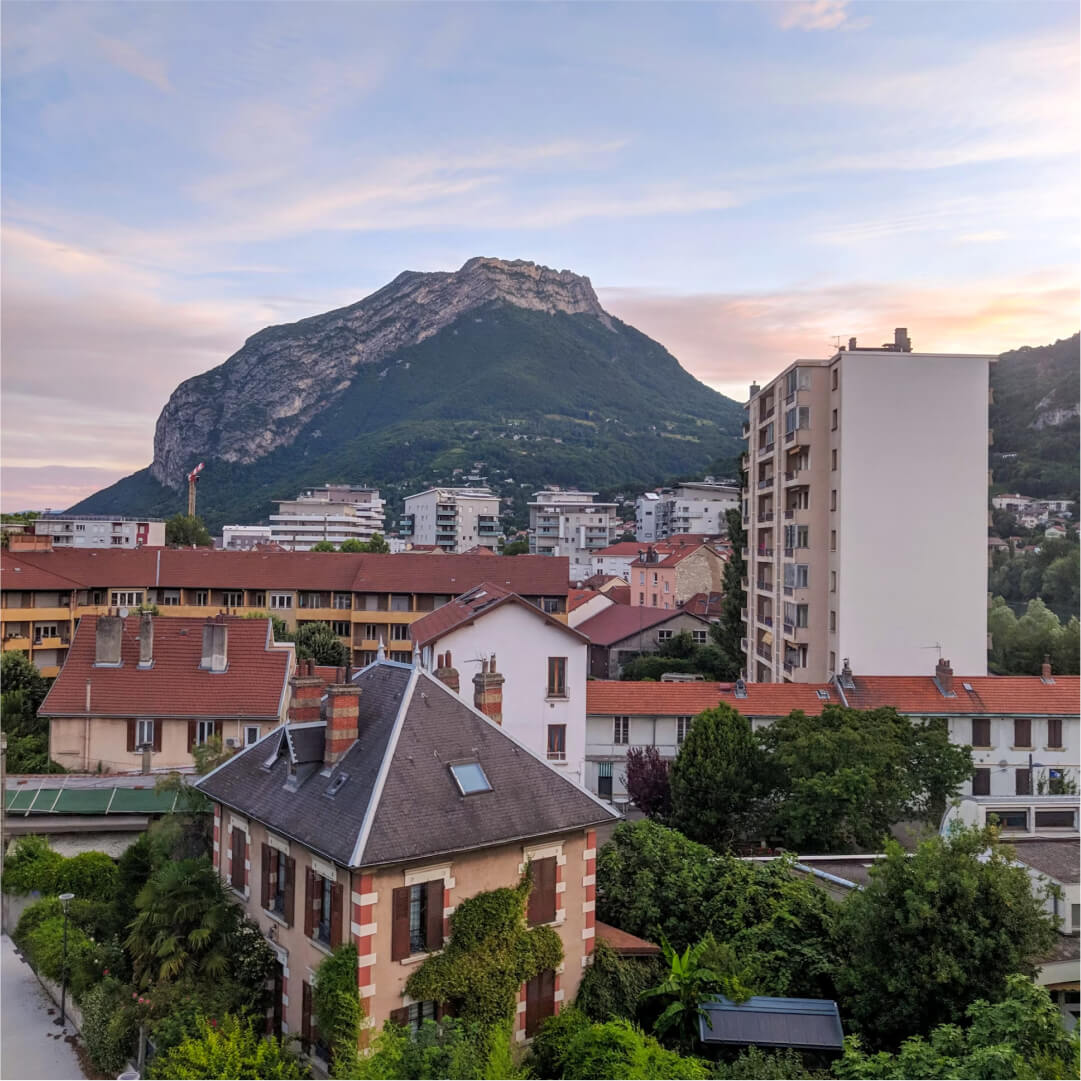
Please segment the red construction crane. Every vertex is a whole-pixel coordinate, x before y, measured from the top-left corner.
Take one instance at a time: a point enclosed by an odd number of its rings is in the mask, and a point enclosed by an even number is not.
[[[200,462],[191,473],[187,475],[188,487],[188,517],[194,517],[196,504],[196,485],[199,479],[199,475],[204,468],[204,463]]]

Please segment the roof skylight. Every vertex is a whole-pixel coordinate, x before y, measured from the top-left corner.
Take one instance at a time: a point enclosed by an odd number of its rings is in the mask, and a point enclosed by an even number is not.
[[[492,786],[479,763],[473,761],[463,763],[451,764],[449,768],[456,783],[462,795],[466,796],[492,790]]]

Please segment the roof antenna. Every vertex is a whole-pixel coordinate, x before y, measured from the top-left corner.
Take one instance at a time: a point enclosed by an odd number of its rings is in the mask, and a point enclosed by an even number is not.
[[[938,652],[938,658],[941,662],[942,656],[942,650],[943,648],[940,643],[936,642],[936,643],[929,645],[918,647],[924,649],[936,649]]]
[[[412,662],[414,667],[420,668],[422,661],[419,643],[414,643],[413,656]]]

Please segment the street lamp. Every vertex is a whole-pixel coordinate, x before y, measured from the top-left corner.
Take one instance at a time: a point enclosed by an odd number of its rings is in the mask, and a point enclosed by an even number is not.
[[[63,955],[61,1011],[60,1024],[63,1028],[66,1023],[66,992],[68,975],[67,952],[67,942],[68,910],[70,901],[74,899],[74,893],[64,893],[58,896],[63,906],[64,921],[63,926]]]

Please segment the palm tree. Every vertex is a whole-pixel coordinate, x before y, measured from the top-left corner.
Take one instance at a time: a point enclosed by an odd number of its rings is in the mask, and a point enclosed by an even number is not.
[[[136,898],[136,916],[125,944],[131,953],[136,982],[141,986],[174,982],[185,974],[219,978],[228,972],[228,943],[238,924],[238,911],[227,897],[221,881],[206,857],[167,863],[151,877]]]

